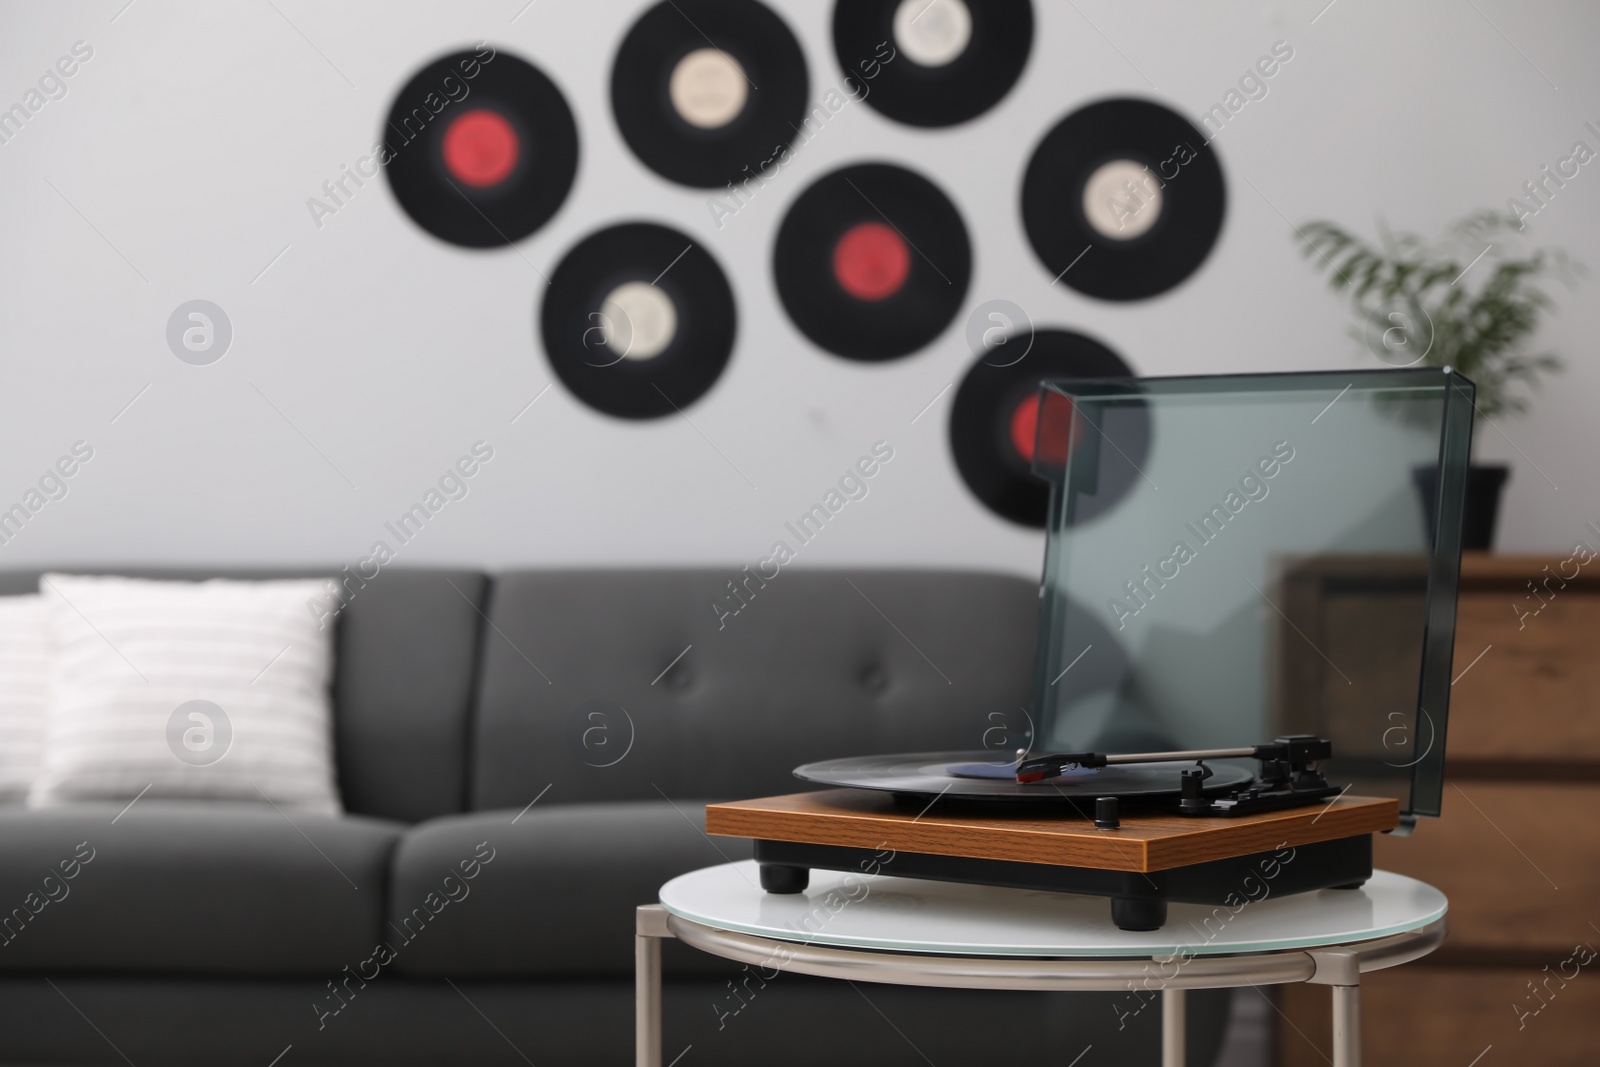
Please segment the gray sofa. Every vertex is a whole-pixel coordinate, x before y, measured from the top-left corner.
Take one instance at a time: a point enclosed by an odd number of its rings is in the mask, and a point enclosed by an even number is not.
[[[792,571],[741,586],[747,605],[728,615],[730,570],[481,572],[387,569],[355,591],[339,620],[334,701],[339,782],[347,815],[333,819],[246,805],[148,800],[32,811],[0,807],[0,903],[14,930],[0,947],[0,1063],[297,1065],[366,1063],[623,1064],[632,1060],[632,911],[676,873],[749,855],[748,844],[702,834],[704,801],[795,790],[789,769],[805,760],[878,751],[979,747],[991,712],[1012,713],[1027,700],[1037,589],[1017,577],[942,571]],[[689,1067],[717,1064],[964,1064],[1070,1058],[1092,1044],[1082,1064],[1157,1062],[1159,1009],[1119,1021],[1116,994],[984,993],[849,985],[785,974],[730,1016],[727,983],[739,968],[669,942],[666,954],[666,1057]],[[1222,1037],[1228,994],[1190,995],[1190,1063],[1211,1064]],[[57,900],[15,917],[48,872],[86,845],[93,852]],[[38,572],[0,572],[0,596],[35,590]],[[191,579],[224,572],[113,570]],[[284,577],[291,571],[231,571],[228,576]]]

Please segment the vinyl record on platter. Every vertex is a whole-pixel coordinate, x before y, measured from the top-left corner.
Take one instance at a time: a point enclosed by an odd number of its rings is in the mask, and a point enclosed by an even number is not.
[[[924,347],[947,327],[964,299],[971,273],[971,249],[961,216],[948,198],[928,180],[902,167],[875,163],[848,166],[819,178],[796,198],[781,223],[774,247],[774,275],[780,298],[791,319],[808,338],[826,350],[853,360],[880,361],[901,357]]]
[[[1068,799],[1092,801],[1097,796],[1116,796],[1130,800],[1167,798],[1180,792],[1180,773],[1188,764],[1170,762],[1122,764],[1096,769],[1074,769],[1057,778],[1035,783],[1018,783],[1007,766],[995,764],[993,751],[951,751],[855,757],[822,761],[795,768],[794,776],[809,782],[837,787],[859,788],[946,799],[1055,803]],[[1205,781],[1204,792],[1217,792],[1244,784],[1253,777],[1248,771],[1222,764],[1212,764],[1213,775]]]
[[[809,88],[805,59],[797,41],[782,19],[758,0],[667,0],[647,10],[627,33],[616,55],[611,78],[612,107],[621,135],[641,161],[668,180],[695,187],[718,187],[759,175],[783,153],[805,118]]]
[[[1048,509],[1050,485],[1032,472],[1041,382],[1045,380],[1134,377],[1132,369],[1116,354],[1097,341],[1066,330],[1038,329],[1025,356],[1015,361],[1002,358],[1003,346],[981,355],[963,377],[951,408],[950,441],[957,468],[970,491],[994,513],[1019,524],[1044,527]],[[1101,453],[1100,481],[1093,496],[1079,496],[1074,522],[1086,522],[1114,506],[1133,486],[1150,445],[1150,419],[1142,406],[1130,405],[1110,414],[1101,425],[1091,430],[1082,420],[1073,422],[1074,441],[1065,444],[1070,450],[1085,433],[1102,433],[1115,447]]]
[[[1226,198],[1222,169],[1204,134],[1177,113],[1150,101],[1114,98],[1089,105],[1065,117],[1040,142],[1026,168],[1021,195],[1022,216],[1028,239],[1045,268],[1064,284],[1089,296],[1110,300],[1136,300],[1176,287],[1200,266],[1217,240],[1224,217]]]
[[[384,168],[397,201],[410,217],[435,237],[466,247],[495,247],[526,237],[545,223],[562,204],[573,182],[578,159],[578,135],[573,116],[561,92],[540,70],[514,55],[485,46],[441,57],[418,72],[397,95],[382,133],[388,154]]]
[[[543,344],[555,374],[578,399],[602,413],[625,418],[646,419],[669,415],[692,404],[715,384],[730,357],[737,328],[734,295],[720,267],[707,251],[682,232],[652,223],[634,222],[612,226],[591,234],[569,251],[556,268],[544,298],[540,315]]]
[[[865,94],[866,103],[893,120],[918,127],[944,127],[967,121],[992,107],[1010,91],[1027,63],[1033,35],[1033,15],[1030,0],[837,0],[832,20],[835,52],[856,96]]]

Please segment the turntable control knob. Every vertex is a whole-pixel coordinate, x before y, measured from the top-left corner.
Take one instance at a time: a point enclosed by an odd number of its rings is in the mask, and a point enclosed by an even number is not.
[[[1094,825],[1100,829],[1117,829],[1120,825],[1119,800],[1116,796],[1098,797],[1095,802],[1095,808]]]

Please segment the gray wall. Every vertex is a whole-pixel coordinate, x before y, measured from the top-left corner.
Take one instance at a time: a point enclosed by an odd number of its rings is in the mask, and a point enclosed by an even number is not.
[[[852,103],[747,207],[718,231],[700,193],[667,185],[631,157],[613,125],[606,92],[612,51],[641,3],[501,0],[493,3],[199,3],[101,1],[0,7],[0,103],[11,104],[80,39],[94,55],[0,152],[0,506],[18,499],[77,440],[95,455],[0,553],[0,566],[47,561],[357,561],[381,538],[407,563],[752,562],[876,440],[890,441],[896,456],[815,543],[800,549],[799,564],[945,563],[1037,572],[1041,539],[981,510],[958,480],[945,440],[950,393],[912,421],[970,361],[959,324],[979,301],[1003,295],[1025,306],[1038,324],[1075,327],[1105,340],[1144,374],[1335,367],[1367,362],[1345,334],[1346,314],[1296,252],[1288,222],[1328,216],[1370,230],[1375,217],[1428,232],[1469,209],[1503,204],[1529,179],[1600,124],[1600,10],[1581,4],[1335,2],[1180,4],[1040,1],[1036,49],[1022,82],[997,110],[955,131],[916,132]],[[1157,300],[1110,306],[1053,286],[1025,243],[1015,205],[1021,167],[1037,138],[1065,112],[1104,94],[1152,95],[1196,119],[1279,39],[1295,56],[1219,135],[1231,202],[1220,243],[1198,276]],[[380,178],[317,227],[306,200],[371,146],[395,88],[428,57],[482,38],[534,60],[560,84],[578,114],[583,150],[576,190],[553,223],[515,248],[472,254],[434,241],[403,216]],[[865,367],[822,354],[798,336],[778,308],[767,259],[780,213],[811,178],[850,159],[900,157],[939,180],[965,214],[976,248],[975,279],[957,324],[930,348],[904,361]],[[554,385],[533,333],[542,279],[573,241],[606,220],[644,215],[697,235],[729,272],[742,311],[738,346],[725,378],[683,418],[637,425],[596,416]],[[1573,364],[1528,417],[1483,436],[1482,453],[1515,464],[1501,542],[1508,549],[1559,548],[1600,512],[1588,465],[1600,448],[1593,349],[1600,314],[1585,293],[1540,338]],[[1600,164],[1590,164],[1529,225],[1534,239],[1562,243],[1600,268]],[[163,338],[169,313],[195,297],[222,305],[236,333],[225,359],[203,368],[175,360]],[[495,454],[416,539],[403,547],[384,529],[479,439]],[[823,3],[789,0],[779,5],[806,47],[815,95],[839,84]]]

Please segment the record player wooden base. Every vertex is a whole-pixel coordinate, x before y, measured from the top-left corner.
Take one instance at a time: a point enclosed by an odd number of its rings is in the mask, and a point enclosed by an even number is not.
[[[803,892],[814,868],[1109,896],[1114,922],[1125,930],[1154,930],[1164,925],[1168,901],[1219,905],[1253,897],[1253,886],[1269,881],[1274,895],[1362,885],[1371,875],[1371,834],[1394,829],[1399,824],[1398,802],[1391,798],[1342,797],[1325,804],[1233,817],[1192,817],[1173,814],[1127,814],[1117,829],[1100,829],[1078,811],[938,810],[903,804],[887,793],[840,789],[710,805],[706,808],[707,833],[754,839],[763,888],[776,893]]]

